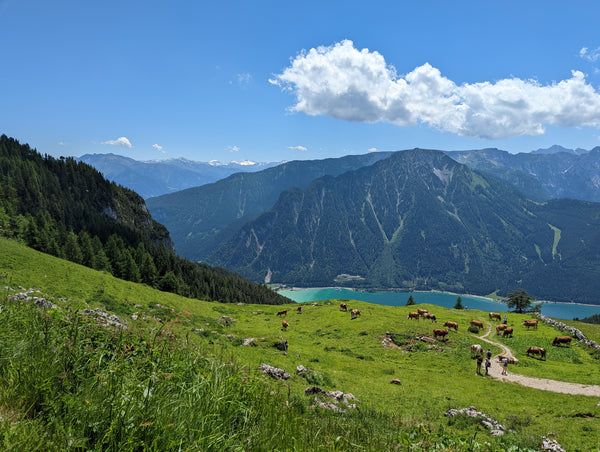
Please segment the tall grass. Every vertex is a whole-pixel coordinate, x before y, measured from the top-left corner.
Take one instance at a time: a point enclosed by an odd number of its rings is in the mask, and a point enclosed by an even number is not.
[[[3,430],[8,445],[17,447],[21,438],[27,438],[28,448],[37,443],[42,450],[108,449],[115,450],[167,450],[185,445],[202,450],[224,450],[251,440],[250,427],[260,420],[269,407],[267,390],[257,380],[243,377],[236,366],[223,364],[176,346],[158,332],[148,339],[121,331],[107,330],[75,314],[64,316],[57,311],[41,312],[31,305],[17,303],[4,304],[1,314],[0,373],[1,384],[0,400],[3,407],[10,407],[20,421]]]

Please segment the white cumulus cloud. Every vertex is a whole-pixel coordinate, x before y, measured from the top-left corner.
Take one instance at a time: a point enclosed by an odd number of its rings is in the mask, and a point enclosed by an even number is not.
[[[162,146],[158,144],[153,144],[152,147],[158,151],[164,154],[166,152],[164,151],[163,150],[163,146]]]
[[[373,147],[371,148],[370,149],[369,147],[368,152],[376,152],[377,150],[377,148]]]
[[[297,100],[289,111],[315,115],[327,115],[338,119],[371,123],[387,122],[402,126],[412,126],[422,123],[434,128],[464,136],[496,139],[522,135],[543,135],[545,125],[569,126],[600,126],[600,94],[586,81],[583,72],[573,71],[570,78],[547,85],[542,85],[536,81],[511,78],[491,82],[467,83],[459,85],[441,74],[440,70],[426,63],[403,75],[398,75],[394,66],[387,64],[383,56],[376,51],[355,48],[352,41],[346,40],[330,46],[323,46],[300,52],[282,73],[274,76],[269,82],[293,93]]]
[[[288,146],[288,149],[293,150],[299,151],[303,151],[304,152],[308,150],[305,146]]]
[[[229,147],[228,146],[228,150],[231,152],[237,152],[241,149],[236,145],[234,145]]]
[[[132,145],[128,138],[124,137],[120,137],[115,140],[110,140],[102,142],[102,144],[111,145],[115,145],[122,146],[128,148],[132,148]]]

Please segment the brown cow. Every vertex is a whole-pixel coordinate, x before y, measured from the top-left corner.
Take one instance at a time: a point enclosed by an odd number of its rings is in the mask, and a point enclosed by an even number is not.
[[[534,329],[537,329],[538,325],[538,320],[536,319],[530,319],[522,322],[523,325],[529,329],[530,327],[534,327]]]
[[[552,345],[556,345],[557,346],[560,344],[566,344],[570,346],[572,339],[572,337],[568,336],[564,336],[566,337],[555,337],[555,338],[552,343]]]
[[[489,319],[491,320],[496,319],[501,320],[501,317],[499,313],[491,312],[489,314]]]
[[[430,313],[425,313],[424,316],[425,319],[429,319],[433,322],[437,323],[437,320],[435,315]]]
[[[287,321],[283,320],[282,322],[282,326],[285,331],[289,325],[289,323]]]
[[[546,350],[543,348],[535,346],[531,346],[526,352],[527,356],[536,354],[540,355],[540,358],[546,359]]]
[[[424,309],[418,308],[417,310],[419,315],[424,316],[428,313],[428,311]]]
[[[445,329],[433,329],[434,337],[436,339],[440,336],[442,340],[447,335],[449,331]]]
[[[340,305],[340,310],[347,312],[348,310],[347,304],[343,302],[341,302]]]
[[[357,309],[352,309],[351,312],[351,319],[353,319],[361,315],[360,311]]]
[[[506,324],[501,324],[497,326],[496,329],[497,334],[499,334],[503,331],[506,330],[507,326]]]
[[[501,336],[505,337],[508,336],[513,337],[513,329],[512,327],[508,327],[503,331],[503,335]]]
[[[303,309],[303,308],[302,306],[298,306],[297,308],[297,312],[300,313],[302,313]]]
[[[409,312],[407,319],[416,319],[418,322],[419,318],[419,313],[417,312]]]
[[[278,314],[275,315],[280,316],[285,315],[286,317],[287,313],[287,310],[282,310],[276,313]]]
[[[471,326],[474,326],[480,329],[483,329],[484,327],[482,322],[475,320],[471,320],[470,322]]]
[[[456,322],[450,321],[446,321],[443,326],[448,328],[453,329],[456,331],[457,331],[458,327],[458,323]]]

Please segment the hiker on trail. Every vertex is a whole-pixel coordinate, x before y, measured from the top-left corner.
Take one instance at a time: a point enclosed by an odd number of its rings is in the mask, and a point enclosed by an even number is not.
[[[505,315],[502,323],[505,324],[507,324],[507,315]]]
[[[488,348],[487,352],[486,353],[486,359],[489,360],[491,359],[492,355],[492,353],[490,349]]]
[[[504,357],[502,360],[502,367],[503,365],[502,375],[507,375],[508,359],[509,358]]]
[[[490,359],[488,358],[486,358],[485,363],[485,374],[488,375],[489,375],[489,369],[491,365]]]
[[[479,355],[477,358],[477,374],[480,375],[481,375],[481,367],[483,360],[483,356]]]

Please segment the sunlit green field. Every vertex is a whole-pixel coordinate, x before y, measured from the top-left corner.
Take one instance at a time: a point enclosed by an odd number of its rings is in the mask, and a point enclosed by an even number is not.
[[[489,345],[467,331],[471,318],[490,324],[487,312],[451,310],[432,305],[401,307],[380,306],[346,299],[349,308],[360,309],[361,315],[354,319],[339,307],[340,300],[303,304],[301,314],[296,305],[278,306],[247,305],[241,299],[237,305],[191,300],[116,279],[111,276],[41,254],[10,241],[0,239],[0,271],[3,286],[36,287],[64,310],[103,307],[123,319],[130,331],[150,336],[158,331],[180,344],[226,363],[235,362],[246,375],[259,375],[276,395],[280,395],[281,410],[286,410],[283,400],[307,408],[314,401],[303,392],[312,385],[353,394],[358,399],[360,416],[370,416],[374,425],[385,423],[380,434],[415,428],[431,432],[448,432],[492,444],[491,450],[504,450],[517,443],[532,448],[539,444],[541,436],[551,436],[569,450],[589,451],[600,448],[600,409],[597,398],[544,392],[476,375],[475,361],[470,354],[471,344]],[[551,346],[554,336],[565,334],[542,324],[535,330],[528,330],[520,323],[531,315],[509,314],[509,325],[515,329],[514,338],[501,338],[493,333],[488,337],[509,346],[520,362],[509,371],[534,376],[590,384],[600,384],[600,357],[574,341],[571,348]],[[488,430],[475,423],[450,420],[443,415],[448,409],[474,406],[514,431],[499,439],[492,438]],[[449,320],[459,322],[458,332],[451,331],[444,341],[421,341],[421,336],[433,337],[433,330]],[[276,381],[260,374],[258,366],[263,363],[285,369],[292,377],[286,381]],[[437,322],[408,320],[406,315],[418,307],[426,309],[437,315]],[[546,360],[528,357],[524,354],[531,344],[543,347],[549,352]],[[585,325],[586,334],[600,336],[598,326]],[[299,364],[312,371],[308,376],[295,375]],[[279,450],[309,450],[292,442]],[[358,422],[354,413],[345,414],[349,423]],[[285,316],[276,315],[281,308],[289,310]],[[392,379],[401,379],[402,385],[389,384]],[[287,352],[279,345],[287,340]],[[219,320],[223,316],[232,317],[233,321]],[[248,338],[255,338],[246,346],[242,345]],[[286,330],[282,326],[283,319],[289,324]],[[500,348],[492,348],[492,353],[500,353]],[[352,430],[361,428],[358,424],[347,429]],[[395,344],[385,338],[394,336]],[[328,446],[322,450],[335,450]]]

